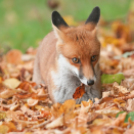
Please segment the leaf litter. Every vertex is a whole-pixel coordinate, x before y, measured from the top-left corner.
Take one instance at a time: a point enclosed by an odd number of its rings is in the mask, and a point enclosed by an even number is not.
[[[42,134],[46,133],[63,134],[70,134],[68,133],[76,134],[85,133],[89,134],[116,133],[120,134],[124,133],[126,134],[133,133],[134,129],[134,38],[131,33],[134,33],[134,29],[132,21],[132,15],[130,15],[126,23],[119,21],[108,22],[100,26],[98,33],[99,39],[102,45],[101,50],[100,62],[102,87],[103,96],[100,100],[96,98],[94,104],[91,99],[87,101],[82,101],[81,104],[76,104],[74,100],[81,97],[85,93],[84,86],[78,87],[74,95],[74,99],[69,100],[65,101],[63,104],[57,103],[53,104],[49,96],[46,85],[38,85],[32,82],[33,69],[33,65],[35,56],[37,50],[32,48],[28,49],[24,55],[18,50],[11,50],[4,54],[0,58],[0,133],[3,134],[9,133],[10,134]],[[110,27],[107,29],[104,27]]]

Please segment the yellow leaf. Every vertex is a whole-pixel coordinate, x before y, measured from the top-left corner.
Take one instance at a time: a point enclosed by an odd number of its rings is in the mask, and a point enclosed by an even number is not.
[[[76,109],[81,107],[81,104],[76,104],[75,107]]]
[[[40,105],[35,105],[35,109],[39,110],[40,112],[41,109],[45,110],[45,107]]]
[[[3,84],[7,87],[11,89],[16,89],[14,88],[18,87],[21,82],[18,80],[14,78],[8,78],[10,79],[5,79],[7,80],[3,81]]]
[[[83,106],[86,107],[93,104],[94,103],[90,100],[88,101],[82,101]]]
[[[65,113],[67,113],[73,110],[74,110],[75,106],[75,102],[76,104],[75,100],[71,99],[73,100],[66,100],[63,105],[63,110],[64,108]]]
[[[7,134],[7,133],[9,129],[9,127],[5,125],[0,125],[0,134]]]
[[[0,120],[7,118],[6,117],[6,113],[4,112],[0,112]]]
[[[55,103],[51,108],[51,111],[52,115],[56,118],[60,116],[62,113],[63,115],[64,110],[62,106],[63,105],[59,103]]]
[[[65,21],[65,23],[66,21],[68,25],[70,25],[77,26],[78,24],[79,23],[75,22],[73,17],[71,16],[65,16],[63,17]]]
[[[27,132],[24,134],[32,134],[32,132]]]

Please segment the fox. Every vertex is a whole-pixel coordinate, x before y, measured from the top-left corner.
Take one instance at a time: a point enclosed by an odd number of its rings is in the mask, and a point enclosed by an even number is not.
[[[38,48],[37,53],[35,58],[33,74],[33,81],[38,84],[42,83],[46,85],[48,89],[48,93],[53,103],[64,103],[66,100],[73,99],[73,95],[75,92],[76,88],[83,84],[85,85],[85,92],[81,98],[76,99],[76,103],[78,104],[82,101],[88,101],[89,99],[93,100],[96,98],[102,98],[101,84],[100,73],[99,61],[100,53],[100,49],[101,45],[97,37],[97,25],[99,21],[100,15],[100,9],[97,5],[92,11],[85,23],[80,25],[76,27],[72,26],[68,26],[68,25],[62,17],[57,11],[53,11],[51,16],[51,20],[53,29],[42,41]]]

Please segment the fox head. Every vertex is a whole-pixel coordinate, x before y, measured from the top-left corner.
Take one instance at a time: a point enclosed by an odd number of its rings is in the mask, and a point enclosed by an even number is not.
[[[96,75],[95,68],[97,65],[99,59],[100,51],[100,44],[97,38],[96,31],[96,26],[99,20],[100,16],[100,11],[99,7],[95,7],[84,24],[80,26],[76,27],[69,27],[62,17],[61,16],[57,11],[54,11],[52,14],[52,24],[55,34],[57,38],[57,42],[56,47],[57,55],[59,64],[65,67],[65,70],[62,71],[66,71],[68,70],[80,80],[83,84],[91,86],[92,85],[93,85],[96,79]]]

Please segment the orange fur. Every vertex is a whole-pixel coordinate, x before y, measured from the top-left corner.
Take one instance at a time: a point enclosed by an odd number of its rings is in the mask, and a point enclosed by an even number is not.
[[[93,71],[91,66],[88,65],[91,65],[91,56],[96,55],[98,55],[98,59],[94,62],[93,61],[93,65],[94,67],[99,58],[100,50],[100,44],[98,40],[97,39],[96,34],[94,34],[94,31],[91,31],[87,30],[87,26],[83,25],[85,26],[80,26],[76,28],[72,27],[70,28],[64,29],[62,34],[61,37],[63,41],[63,44],[58,44],[57,46],[57,50],[67,58],[71,64],[79,68],[79,64],[75,64],[72,62],[72,58],[75,57],[79,58],[81,59],[81,63],[83,67],[83,72],[85,76],[87,79],[91,79],[93,76]]]

